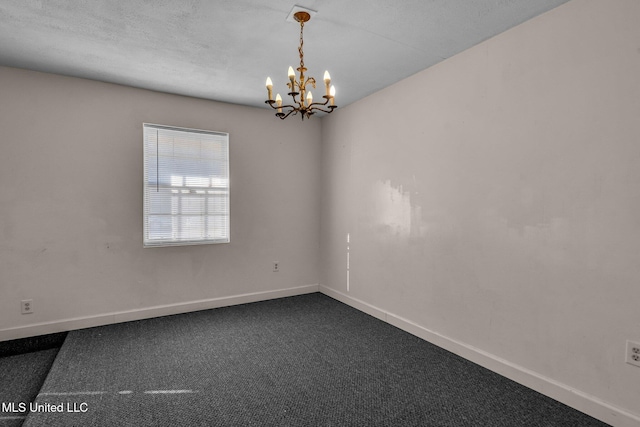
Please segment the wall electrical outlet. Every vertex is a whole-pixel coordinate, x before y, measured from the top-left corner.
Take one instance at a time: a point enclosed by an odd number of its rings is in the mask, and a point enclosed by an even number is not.
[[[29,314],[33,312],[33,301],[32,299],[28,299],[26,300],[22,300],[21,303],[21,313],[24,314]]]
[[[277,272],[281,271],[279,269],[279,262],[274,262],[273,265],[273,272]]]
[[[626,362],[632,365],[639,366],[640,368],[640,343],[634,342],[627,340]]]

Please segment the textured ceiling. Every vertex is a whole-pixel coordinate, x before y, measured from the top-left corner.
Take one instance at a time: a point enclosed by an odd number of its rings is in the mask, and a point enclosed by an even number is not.
[[[274,83],[274,92],[286,92],[287,68],[298,64],[299,25],[285,20],[295,4],[318,11],[304,29],[305,66],[320,83],[325,69],[329,70],[337,90],[337,105],[344,106],[443,60],[567,1],[563,0],[144,0],[1,0],[0,5],[0,65],[16,67],[86,78],[155,90],[265,108],[265,77],[270,76]]]

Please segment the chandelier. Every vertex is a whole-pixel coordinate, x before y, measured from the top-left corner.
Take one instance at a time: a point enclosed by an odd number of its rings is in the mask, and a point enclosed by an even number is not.
[[[298,49],[300,58],[299,77],[297,81],[293,68],[290,66],[288,70],[288,76],[290,81],[287,85],[291,91],[288,94],[294,99],[292,104],[283,105],[281,95],[277,94],[275,100],[273,98],[273,84],[269,76],[266,80],[266,86],[268,93],[268,100],[264,102],[268,104],[273,108],[277,110],[276,116],[283,120],[290,115],[295,115],[300,113],[302,119],[309,118],[317,112],[331,113],[337,107],[334,103],[335,93],[335,87],[331,85],[331,79],[327,70],[324,74],[324,80],[326,92],[323,96],[325,102],[313,102],[313,96],[311,91],[306,89],[308,84],[315,88],[317,83],[313,77],[304,77],[307,70],[304,65],[303,42],[303,33],[304,23],[310,20],[311,16],[308,12],[300,11],[293,15],[294,19],[300,23],[300,45]]]

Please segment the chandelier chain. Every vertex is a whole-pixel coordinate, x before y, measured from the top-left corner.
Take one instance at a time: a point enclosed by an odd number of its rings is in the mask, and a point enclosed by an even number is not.
[[[304,63],[303,44],[303,32],[304,22],[300,22],[300,45],[298,51],[299,49],[300,61],[300,65],[301,69],[304,69]]]

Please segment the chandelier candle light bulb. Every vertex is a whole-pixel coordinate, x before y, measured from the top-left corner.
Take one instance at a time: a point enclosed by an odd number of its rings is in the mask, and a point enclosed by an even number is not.
[[[295,74],[293,69],[290,65],[288,71],[288,76],[290,80],[291,89],[291,93],[295,92]]]
[[[309,118],[314,114],[318,112],[331,113],[337,107],[335,104],[335,89],[331,84],[331,78],[329,72],[325,70],[324,77],[325,89],[324,102],[313,102],[313,96],[307,85],[316,88],[316,81],[314,77],[308,77],[304,75],[307,70],[304,64],[303,41],[303,33],[304,23],[310,20],[311,15],[304,11],[298,11],[293,16],[296,21],[300,23],[300,44],[298,48],[300,59],[300,65],[297,69],[299,75],[297,78],[293,67],[289,66],[288,73],[289,83],[286,85],[290,87],[289,95],[293,98],[293,104],[283,105],[281,96],[278,93],[274,101],[272,93],[273,86],[271,79],[268,77],[266,81],[266,86],[268,93],[268,100],[264,102],[272,108],[277,110],[276,116],[281,119],[285,119],[290,115],[300,114],[302,120]]]
[[[328,71],[325,71],[324,75],[324,79],[326,90],[326,95],[329,96],[330,96],[330,86],[331,80],[330,75]]]
[[[267,76],[266,83],[266,87],[268,91],[268,99],[271,100],[272,100],[272,90],[273,86],[272,81],[269,76],[268,78]]]

